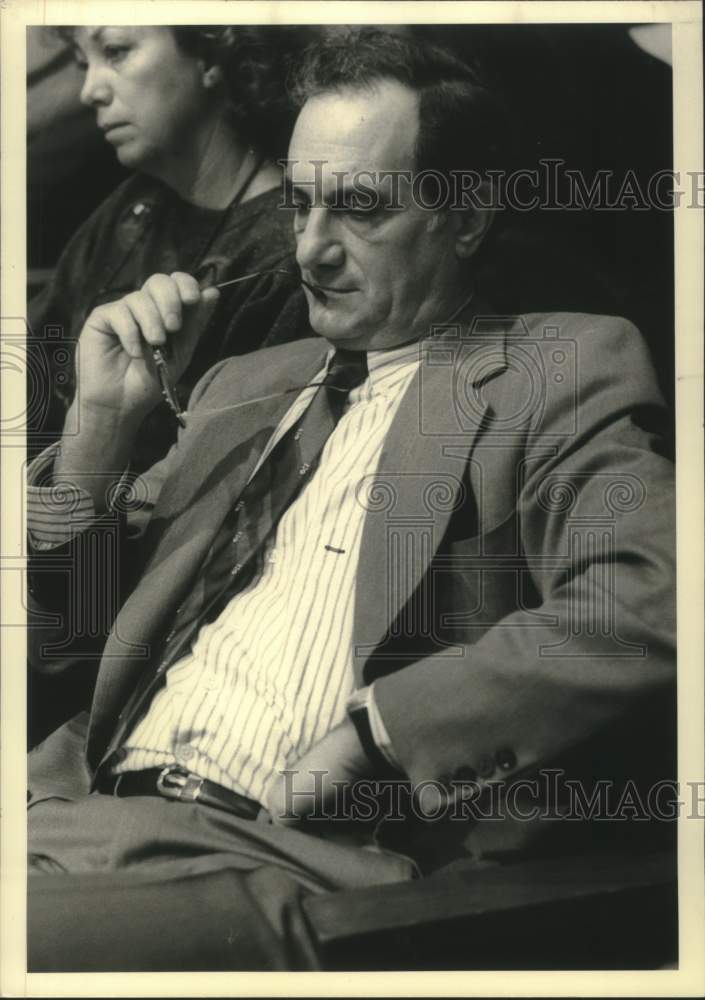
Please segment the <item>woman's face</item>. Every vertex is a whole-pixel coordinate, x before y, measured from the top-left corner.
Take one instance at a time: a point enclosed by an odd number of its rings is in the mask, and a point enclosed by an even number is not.
[[[212,109],[209,90],[204,81],[204,66],[200,60],[183,52],[177,44],[173,33],[169,27],[84,27],[76,29],[73,37],[77,60],[86,72],[80,101],[95,109],[98,126],[115,149],[122,165],[160,175],[160,165],[183,153],[185,142],[191,141],[208,120]]]

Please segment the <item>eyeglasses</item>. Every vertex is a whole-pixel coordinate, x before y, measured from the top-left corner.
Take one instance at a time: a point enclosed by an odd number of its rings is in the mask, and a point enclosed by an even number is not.
[[[321,293],[320,289],[306,281],[301,277],[281,268],[267,269],[248,274],[216,284],[213,287],[220,289],[263,275],[270,274],[281,274],[293,281],[298,283],[309,289],[317,298],[321,298]]]
[[[181,408],[162,348],[158,347],[151,347],[163,398],[175,416],[181,427],[186,427],[184,412]],[[310,290],[315,297],[320,298],[322,293],[317,288],[300,277],[282,268],[276,268],[257,271],[213,285],[200,283],[202,288],[213,287],[219,290],[239,283],[248,280],[268,274],[280,274],[302,285]]]

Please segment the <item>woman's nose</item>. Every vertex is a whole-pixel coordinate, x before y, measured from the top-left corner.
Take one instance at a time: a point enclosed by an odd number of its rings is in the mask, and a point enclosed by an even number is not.
[[[102,67],[89,65],[85,72],[85,76],[80,93],[80,99],[83,104],[90,107],[109,104],[112,98],[112,89],[106,78]]]
[[[344,260],[344,250],[340,242],[331,231],[331,223],[328,210],[325,206],[311,208],[308,213],[305,226],[296,231],[296,239],[297,243],[296,258],[299,267],[304,270],[313,270],[317,268],[326,267],[332,268],[341,266]]]

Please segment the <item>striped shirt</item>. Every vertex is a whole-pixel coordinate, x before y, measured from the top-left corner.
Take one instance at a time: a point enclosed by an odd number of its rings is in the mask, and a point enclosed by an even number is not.
[[[201,627],[190,652],[168,670],[165,684],[125,741],[115,773],[178,763],[193,772],[263,803],[278,772],[291,766],[345,716],[346,701],[353,688],[352,632],[356,576],[365,509],[357,499],[359,482],[375,473],[383,443],[402,396],[419,364],[419,344],[415,343],[393,350],[368,352],[368,378],[350,393],[343,416],[326,442],[317,470],[280,520],[254,579],[231,600],[216,620]],[[260,461],[306,408],[316,390],[307,388],[299,395],[275,431]],[[321,381],[325,368],[312,381]]]

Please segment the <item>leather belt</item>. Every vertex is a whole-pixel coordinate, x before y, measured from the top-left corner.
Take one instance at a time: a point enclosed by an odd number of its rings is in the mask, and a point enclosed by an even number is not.
[[[244,819],[255,820],[261,809],[259,803],[207,779],[202,778],[177,765],[169,765],[162,768],[158,767],[115,775],[108,775],[101,784],[100,791],[120,797],[127,796],[159,796],[183,802],[195,802],[225,811]]]

